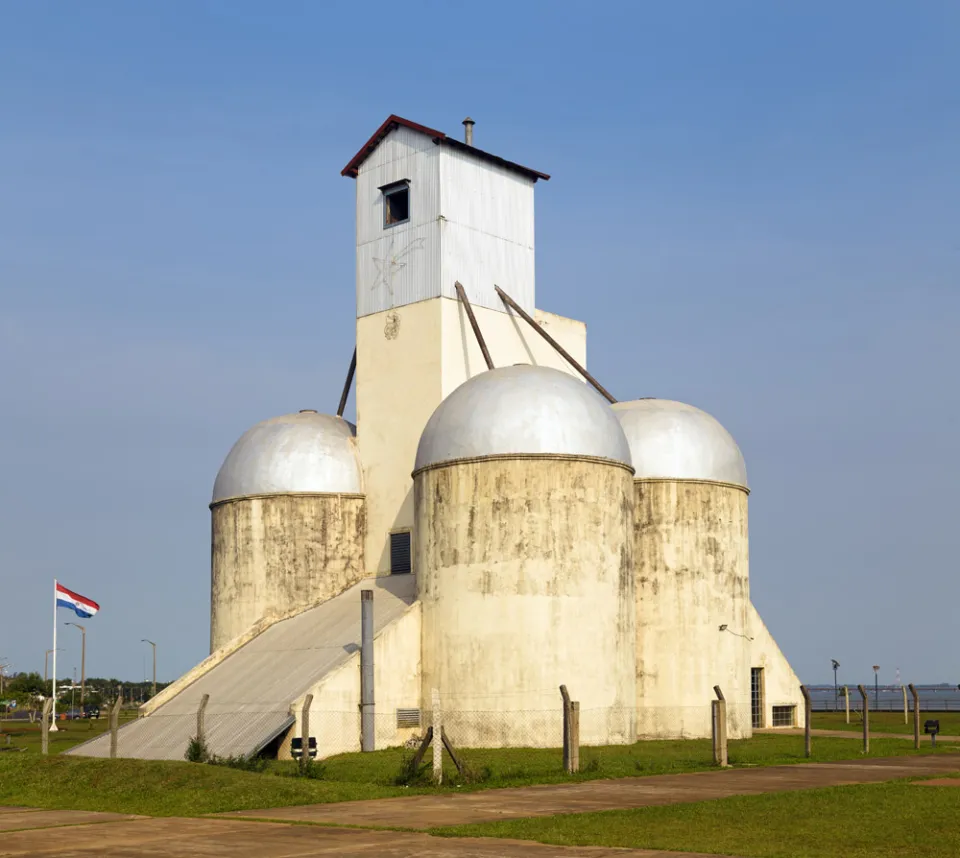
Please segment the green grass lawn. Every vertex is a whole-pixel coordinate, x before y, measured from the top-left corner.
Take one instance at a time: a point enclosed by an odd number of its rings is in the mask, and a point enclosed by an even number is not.
[[[58,754],[107,731],[109,727],[109,720],[106,716],[98,719],[89,719],[62,721],[57,722],[58,731],[49,733],[50,754]],[[4,756],[3,747],[22,747],[29,753],[41,753],[41,731],[39,723],[16,720],[0,720],[0,756]],[[137,711],[121,712],[120,719],[121,726],[137,717]]]
[[[253,773],[212,765],[160,761],[93,759],[68,756],[38,756],[25,754],[0,755],[0,804],[63,809],[92,810],[164,816],[193,816],[224,811],[395,796],[410,793],[409,789],[354,783],[340,783]]]
[[[712,769],[712,746],[708,740],[645,741],[625,746],[581,747],[581,773],[570,777],[563,772],[560,749],[465,749],[458,752],[473,776],[460,789],[517,786],[700,771]],[[803,737],[795,735],[760,734],[751,739],[731,741],[729,745],[729,762],[735,766],[762,766],[862,758],[860,738],[820,738],[813,741],[813,757],[808,761],[803,755]],[[367,754],[345,754],[323,761],[324,779],[337,782],[393,785],[406,752],[399,749],[390,749]],[[916,754],[911,743],[896,739],[876,739],[871,741],[870,757]],[[444,754],[444,782],[456,784],[460,782],[449,758]],[[269,765],[274,772],[293,768],[293,763],[274,762]],[[936,753],[960,753],[960,749],[940,745]],[[920,754],[931,753],[929,746],[921,746]],[[430,761],[430,751],[424,760]]]
[[[712,768],[710,740],[643,742],[628,746],[581,749],[582,772],[574,777],[563,774],[559,749],[462,750],[462,756],[475,775],[468,783],[459,783],[454,769],[445,755],[445,785],[437,788],[421,779],[403,787],[395,783],[406,752],[394,748],[367,754],[347,754],[325,760],[317,766],[318,779],[283,777],[294,773],[294,763],[272,761],[263,772],[256,773],[203,764],[101,759],[0,752],[0,804],[70,809],[105,810],[152,815],[196,815],[221,811],[430,793],[708,770]],[[730,743],[729,759],[734,766],[760,766],[803,762],[803,736],[766,735]],[[860,758],[859,739],[824,738],[814,741],[812,762]],[[916,754],[911,743],[892,739],[871,742],[871,757]],[[960,749],[942,745],[935,753],[960,755]]]
[[[950,858],[960,855],[960,788],[918,787],[902,781],[886,784],[835,787],[798,792],[730,798],[691,804],[525,819],[437,829],[430,833],[448,836],[481,836],[532,840],[559,845],[595,845],[699,852],[759,858]]]
[[[870,732],[902,733],[913,736],[912,711],[910,715],[909,723],[905,724],[902,712],[869,712]],[[851,723],[846,725],[844,712],[814,712],[811,726],[815,729],[847,730],[859,732],[862,728],[862,720],[859,713],[851,711]],[[960,712],[949,712],[931,713],[921,712],[921,731],[926,720],[940,720],[940,732],[944,735],[960,736]],[[928,737],[923,736],[924,741],[929,741]]]

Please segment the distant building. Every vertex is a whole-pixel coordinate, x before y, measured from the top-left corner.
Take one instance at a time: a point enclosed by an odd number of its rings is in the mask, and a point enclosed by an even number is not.
[[[713,417],[688,404],[651,398],[610,404],[580,375],[587,358],[585,325],[535,308],[534,185],[549,176],[474,147],[470,120],[466,142],[392,115],[346,164],[357,190],[356,428],[339,417],[307,410],[261,422],[246,432],[228,454],[215,481],[212,509],[211,656],[140,709],[144,717],[120,731],[120,756],[181,759],[205,694],[207,740],[214,754],[288,753],[308,694],[320,756],[360,748],[360,590],[374,590],[376,745],[400,745],[421,731],[436,688],[450,733],[461,746],[559,746],[561,726],[560,684],[581,704],[581,740],[586,744],[628,743],[638,739],[709,736],[711,700],[718,685],[728,700],[730,737],[748,737],[757,726],[792,726],[802,718],[798,680],[750,602],[746,466],[735,440]],[[107,740],[93,740],[75,753],[105,754]]]

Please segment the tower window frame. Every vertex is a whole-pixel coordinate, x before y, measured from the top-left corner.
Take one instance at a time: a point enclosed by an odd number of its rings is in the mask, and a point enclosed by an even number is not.
[[[383,228],[387,229],[410,222],[410,179],[402,179],[379,187],[382,196],[383,216]]]

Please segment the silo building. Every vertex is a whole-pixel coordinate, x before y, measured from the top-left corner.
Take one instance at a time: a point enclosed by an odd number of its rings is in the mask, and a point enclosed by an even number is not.
[[[428,700],[433,687],[443,691],[443,706],[454,714],[456,734],[468,747],[553,746],[562,728],[557,689],[567,683],[589,706],[589,717],[583,717],[581,740],[588,744],[628,743],[634,741],[635,645],[632,514],[633,487],[629,447],[616,417],[599,395],[575,378],[552,368],[521,365],[488,371],[464,383],[440,404],[426,425],[417,452],[414,475],[415,553],[423,631],[422,696]]]
[[[802,724],[798,680],[750,602],[746,471],[740,449],[716,419],[689,405],[652,399],[618,403],[586,369],[586,325],[541,309],[536,305],[534,192],[550,175],[485,150],[474,140],[472,119],[463,138],[392,115],[363,144],[340,172],[356,184],[356,334],[354,355],[337,416],[306,410],[264,421],[243,433],[219,467],[212,498],[210,655],[141,708],[141,718],[120,730],[119,756],[181,759],[205,700],[210,751],[221,756],[264,754],[286,757],[307,713],[319,757],[361,748],[361,591],[372,591],[372,673],[376,747],[398,746],[422,736],[436,694],[451,738],[462,747],[560,746],[562,683],[580,706],[581,742],[600,745],[708,734],[714,685],[729,699],[731,737],[747,737],[755,727]],[[107,756],[109,739],[93,739],[71,753]],[[340,416],[352,389],[357,411],[356,429]]]
[[[365,531],[365,501],[362,488],[362,475],[353,426],[341,418],[306,410],[260,422],[242,435],[226,457],[215,480],[211,510],[211,652],[218,650],[262,619],[290,616],[336,595],[363,578],[363,538]]]

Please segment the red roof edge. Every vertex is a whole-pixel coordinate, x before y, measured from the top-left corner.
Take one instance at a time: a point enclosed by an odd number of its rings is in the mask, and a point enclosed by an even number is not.
[[[390,131],[402,126],[429,136],[437,143],[442,143],[462,152],[470,153],[481,159],[521,174],[535,182],[539,179],[550,180],[549,174],[537,171],[468,145],[446,135],[445,133],[419,124],[392,114],[377,130],[353,157],[341,172],[342,176],[356,178],[360,167]]]
[[[341,172],[341,175],[356,178],[360,166],[370,155],[389,132],[400,126],[425,134],[437,140],[441,140],[446,137],[445,133],[419,124],[395,115],[390,115],[387,119],[351,159]]]

